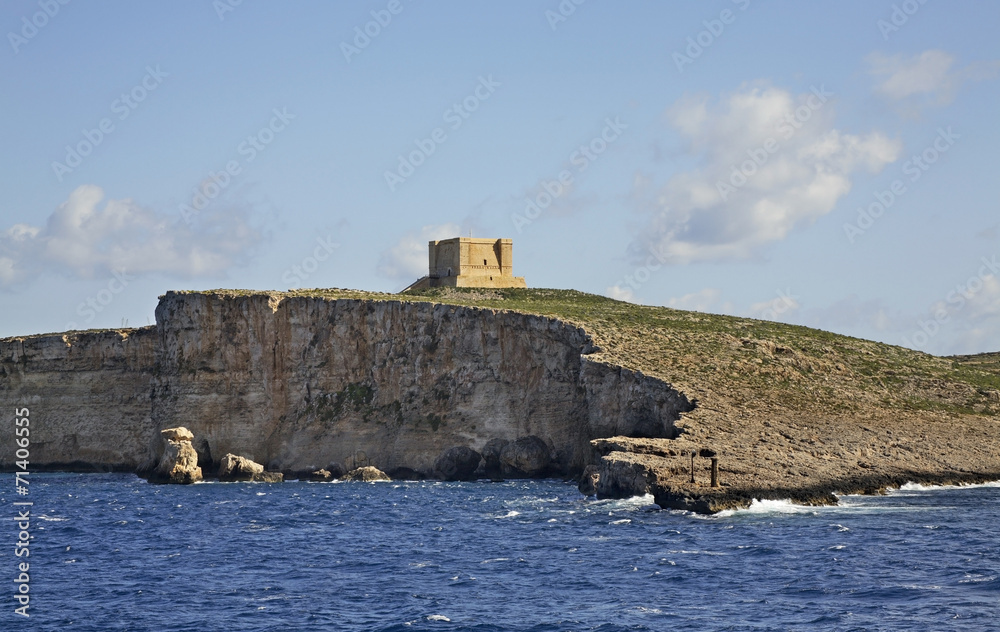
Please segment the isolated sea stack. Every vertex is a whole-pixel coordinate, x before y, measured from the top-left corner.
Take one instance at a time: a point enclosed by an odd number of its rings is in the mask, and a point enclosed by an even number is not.
[[[198,455],[192,444],[194,436],[186,427],[176,427],[162,430],[161,435],[164,440],[164,448],[159,463],[148,480],[156,483],[191,484],[202,480],[202,471],[198,464]]]

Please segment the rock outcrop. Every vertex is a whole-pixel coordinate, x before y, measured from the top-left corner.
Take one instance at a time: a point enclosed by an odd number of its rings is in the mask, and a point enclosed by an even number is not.
[[[283,481],[283,474],[279,472],[266,472],[264,466],[247,458],[228,453],[220,461],[218,473],[219,480],[223,482],[266,482],[271,483]]]
[[[508,476],[521,476],[532,477],[543,476],[549,473],[552,463],[552,451],[543,439],[534,435],[530,435],[518,439],[505,445],[501,451],[500,458],[504,474]]]
[[[503,476],[503,467],[500,458],[503,448],[510,443],[507,439],[493,438],[488,441],[483,448],[481,454],[483,459],[482,463],[484,476],[493,480],[501,480]]]
[[[320,469],[310,473],[308,480],[312,482],[329,482],[337,478],[328,470],[324,469]]]
[[[366,466],[352,470],[339,479],[345,481],[371,482],[382,481],[390,481],[391,479],[386,473],[373,466]]]
[[[591,464],[586,467],[578,483],[578,489],[584,496],[592,496],[597,494],[597,489],[600,479],[600,468],[596,465]]]
[[[162,453],[157,466],[150,477],[150,482],[178,484],[191,484],[202,480],[202,470],[198,465],[198,456],[192,445],[193,435],[185,426],[161,430],[161,434],[163,445]]]
[[[466,446],[459,446],[448,449],[436,459],[434,466],[434,472],[440,479],[448,481],[463,481],[473,479],[482,459],[480,453]]]

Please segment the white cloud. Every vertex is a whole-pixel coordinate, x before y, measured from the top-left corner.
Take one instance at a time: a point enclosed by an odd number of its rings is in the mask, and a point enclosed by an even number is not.
[[[955,57],[945,51],[932,49],[912,56],[896,55],[889,56],[879,52],[872,53],[867,58],[870,74],[879,81],[875,88],[876,92],[891,100],[911,102],[915,99],[922,99],[934,105],[946,105],[952,102],[959,88],[968,81],[979,81],[994,78],[1000,70],[1000,61],[977,62],[960,69],[955,67]]]
[[[608,297],[616,300],[635,303],[635,297],[634,292],[631,288],[615,285],[606,288],[605,293]]]
[[[747,311],[747,315],[753,318],[771,321],[789,321],[789,319],[797,314],[801,306],[797,299],[792,295],[790,291],[779,291],[776,297],[772,299],[752,304]]]
[[[897,310],[890,310],[882,299],[862,299],[856,295],[851,295],[824,307],[802,310],[797,320],[802,324],[826,330],[844,332],[856,332],[863,336],[863,332],[872,331],[884,334],[903,330],[907,322],[906,318]]]
[[[164,215],[139,205],[131,199],[107,200],[101,209],[104,191],[96,185],[81,185],[49,217],[44,227],[16,224],[0,233],[0,286],[27,281],[49,271],[71,277],[86,278],[125,269],[129,274],[160,273],[187,278],[219,275],[242,260],[261,239],[260,233],[250,225],[247,212],[230,208],[201,212],[197,228],[184,224],[178,214]]]
[[[937,302],[919,322],[926,324],[934,320],[936,316],[946,315],[946,318],[940,318],[938,328],[930,327],[934,333],[929,338],[926,350],[950,354],[1000,351],[1000,283],[1000,279],[991,273],[971,278],[948,296],[946,300]],[[918,327],[911,325],[913,331],[909,333],[909,339],[917,343],[920,330],[927,331],[928,327]]]
[[[798,96],[777,88],[754,86],[725,97],[717,107],[707,98],[684,98],[667,112],[671,122],[688,142],[701,167],[672,176],[660,190],[652,192],[640,177],[633,194],[652,215],[637,241],[643,257],[654,250],[662,261],[673,263],[752,258],[767,244],[785,239],[794,229],[812,222],[830,212],[851,187],[851,174],[862,167],[875,174],[900,155],[901,143],[876,132],[861,137],[834,129],[831,96],[820,88]]]
[[[722,293],[717,289],[713,288],[705,288],[705,289],[679,297],[670,298],[666,303],[667,307],[683,310],[706,312],[719,312],[728,313],[732,311],[732,305],[730,302],[718,303]]]
[[[389,278],[414,281],[428,274],[429,265],[428,258],[428,241],[446,239],[461,236],[461,229],[458,224],[450,223],[439,225],[428,225],[423,227],[418,231],[412,231],[406,234],[392,246],[382,252],[377,268],[378,273]]]

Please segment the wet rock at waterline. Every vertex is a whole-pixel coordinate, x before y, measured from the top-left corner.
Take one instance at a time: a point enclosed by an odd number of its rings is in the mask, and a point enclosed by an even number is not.
[[[591,464],[586,467],[579,481],[578,488],[581,493],[586,496],[592,496],[597,494],[597,489],[600,479],[600,468],[596,465]]]
[[[444,481],[460,481],[473,479],[482,459],[480,453],[473,449],[465,446],[459,446],[448,449],[437,458],[434,465],[435,474]]]
[[[221,459],[218,474],[219,480],[223,482],[283,482],[283,475],[279,472],[268,472],[264,470],[264,466],[247,458],[229,453]]]
[[[352,470],[338,480],[347,481],[373,482],[376,481],[391,481],[390,477],[379,469],[372,466],[366,466]]]
[[[510,474],[531,477],[543,476],[549,468],[552,462],[551,449],[539,436],[528,435],[504,446],[500,454],[500,460],[505,472]]]

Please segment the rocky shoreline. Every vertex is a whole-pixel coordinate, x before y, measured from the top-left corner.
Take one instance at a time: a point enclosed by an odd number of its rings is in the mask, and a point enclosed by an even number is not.
[[[843,495],[878,495],[910,483],[933,486],[981,484],[1000,480],[1000,473],[899,471],[881,473],[870,471],[836,480],[797,484],[775,479],[768,485],[726,480],[734,473],[719,467],[719,454],[711,449],[689,450],[678,449],[677,441],[619,438],[592,440],[597,462],[587,466],[577,480],[580,494],[602,498],[624,498],[651,494],[660,508],[710,514],[747,508],[755,501],[782,500],[805,506],[835,506]],[[539,437],[528,437],[515,442],[491,442],[480,452],[465,446],[457,446],[444,451],[435,462],[434,472],[428,475],[408,470],[395,478],[370,465],[347,471],[340,464],[332,463],[325,469],[308,472],[273,472],[245,457],[229,454],[222,458],[213,477],[222,482],[280,483],[288,479],[322,482],[347,481],[367,482],[432,478],[444,481],[501,481],[507,478],[548,478],[552,461],[548,446]],[[193,444],[194,436],[186,427],[161,430],[162,446],[157,466],[144,474],[151,483],[191,484],[204,479]]]
[[[1000,480],[1000,457],[996,450],[996,425],[930,416],[919,420],[884,419],[877,423],[846,424],[836,419],[837,434],[826,435],[816,430],[824,426],[815,419],[809,424],[743,421],[723,432],[724,426],[717,421],[707,435],[696,426],[671,441],[617,437],[592,441],[599,458],[597,495],[611,498],[651,493],[660,507],[708,514],[747,507],[755,500],[788,500],[797,504],[817,506],[837,504],[838,495],[877,495],[909,483],[937,486],[979,484]],[[711,464],[712,456],[718,463],[717,487],[712,487]],[[777,428],[780,432],[760,434],[759,430]],[[923,432],[911,439],[912,429],[920,428]]]

